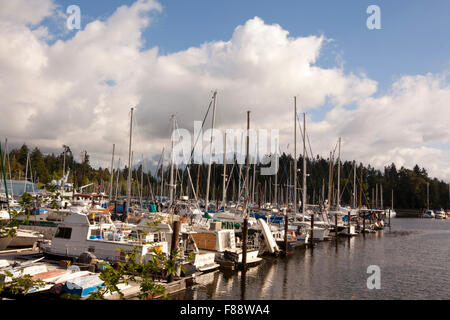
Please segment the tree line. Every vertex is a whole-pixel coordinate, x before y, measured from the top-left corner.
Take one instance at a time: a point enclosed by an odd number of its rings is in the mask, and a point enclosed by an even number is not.
[[[448,184],[442,180],[428,176],[427,170],[416,165],[411,169],[403,167],[397,168],[394,162],[381,170],[352,161],[341,161],[340,166],[339,203],[352,205],[356,197],[356,206],[360,203],[369,207],[375,206],[375,196],[379,208],[383,198],[383,207],[390,207],[393,199],[394,208],[409,209],[422,209],[427,207],[427,184],[429,192],[429,208],[449,208],[450,189]],[[36,183],[41,187],[61,178],[64,165],[66,170],[70,169],[69,181],[73,183],[76,189],[92,183],[85,191],[91,192],[98,191],[109,193],[111,173],[109,168],[93,168],[90,163],[90,155],[85,151],[81,154],[80,162],[75,159],[69,146],[64,145],[61,154],[44,154],[36,147],[32,150],[24,143],[20,148],[11,150],[5,157],[5,167],[9,178],[23,180],[27,172],[27,179]],[[281,203],[294,202],[294,158],[289,154],[284,153],[280,156],[277,177],[260,175],[262,164],[250,165],[249,176],[250,198],[254,200],[255,204],[275,201],[275,179],[277,183],[277,202]],[[320,204],[331,195],[331,203],[336,204],[338,200],[337,189],[338,163],[333,158],[331,168],[329,159],[318,155],[312,159],[307,158],[306,165],[307,175],[307,204]],[[137,197],[150,198],[169,195],[170,165],[166,163],[157,168],[153,174],[143,168],[142,163],[132,168],[132,196]],[[208,164],[192,165],[174,169],[175,197],[184,195],[194,199],[194,193],[200,198],[205,199],[207,186]],[[238,165],[236,159],[227,162],[226,200],[237,201],[239,196],[245,196],[244,180],[246,176],[246,165]],[[209,199],[213,201],[222,200],[223,184],[223,163],[212,163]],[[115,169],[113,179],[113,195],[125,196],[129,168],[125,167],[121,169]],[[297,200],[302,198],[302,177],[303,159],[301,155],[297,160]],[[330,172],[332,184],[329,188]],[[27,170],[27,156],[29,163]]]

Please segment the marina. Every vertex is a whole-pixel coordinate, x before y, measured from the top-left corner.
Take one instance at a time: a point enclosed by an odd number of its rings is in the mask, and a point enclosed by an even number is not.
[[[350,1],[286,1],[279,5],[268,1],[197,1],[189,3],[160,0],[81,1],[70,5],[61,0],[0,1],[0,190],[0,301],[66,301],[143,300],[186,302],[178,311],[178,316],[261,315],[271,316],[271,305],[253,304],[249,301],[344,300],[450,300],[450,160],[448,42],[450,4],[413,1],[396,4],[386,1],[373,5]],[[359,314],[339,302],[331,311],[349,316]],[[215,308],[207,303],[229,300],[244,301]],[[362,315],[383,313],[384,309],[367,307]],[[104,316],[100,308],[88,316]],[[168,317],[176,308],[163,309]],[[321,315],[321,306],[310,310]]]

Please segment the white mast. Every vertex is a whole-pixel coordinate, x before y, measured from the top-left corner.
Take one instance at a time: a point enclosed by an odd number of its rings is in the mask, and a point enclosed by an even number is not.
[[[128,209],[131,205],[131,176],[132,172],[131,167],[131,158],[132,138],[132,134],[133,116],[133,112],[134,108],[131,108],[130,127],[129,147],[128,166],[127,186],[127,212],[128,210]]]
[[[26,191],[26,189],[28,181],[27,182],[28,174],[28,167],[29,155],[27,152],[26,166],[25,179],[24,183],[25,181],[24,186],[24,194]],[[8,199],[7,200],[8,202]]]
[[[303,216],[302,221],[305,221],[306,209],[306,182],[306,143],[305,139],[306,135],[306,115],[307,114],[303,113],[304,122],[303,129],[304,134],[303,135],[303,178],[302,207],[303,211],[302,209]]]
[[[113,183],[114,169],[114,165],[113,167],[114,160],[115,144],[113,144],[112,159],[111,163],[111,167],[110,176],[111,174],[110,181],[110,190],[109,194],[111,200],[112,199],[113,189]]]
[[[226,176],[226,168],[227,164],[226,153],[226,138],[227,136],[225,131],[224,138],[224,147],[223,166],[223,188],[222,205],[224,208],[225,210],[226,198]]]
[[[356,198],[357,200],[356,195],[356,164],[354,159],[353,164],[353,170],[354,168],[353,178],[354,182],[353,180],[353,208],[356,208]]]
[[[340,163],[341,165],[340,158],[340,153],[341,139],[339,136],[338,145],[339,145],[338,150],[338,176],[337,181],[337,207],[339,211],[340,203]]]
[[[144,158],[142,153],[141,173],[141,176],[140,191],[141,189],[140,193],[140,197],[141,207],[142,209],[143,201],[143,172],[144,168],[143,163],[144,165]]]
[[[173,178],[174,172],[174,142],[172,138],[171,140],[171,160],[170,179],[169,187],[170,189],[170,205],[174,204],[173,203],[174,191],[174,176]],[[172,121],[172,127],[173,131],[171,132],[174,132],[175,128],[175,115],[172,115],[171,119]]]
[[[212,123],[211,136],[210,143],[209,162],[207,180],[206,193],[205,208],[206,212],[208,210],[209,198],[209,190],[211,171],[212,151],[213,133],[215,124],[215,120],[216,102],[217,91],[215,91],[213,95],[213,99],[214,103],[213,106]]]
[[[296,96],[294,96],[294,220],[296,219],[297,211],[297,136],[296,132],[297,124],[297,113],[296,100]]]

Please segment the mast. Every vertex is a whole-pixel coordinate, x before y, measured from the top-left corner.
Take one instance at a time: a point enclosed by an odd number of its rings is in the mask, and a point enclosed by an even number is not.
[[[224,138],[224,146],[223,165],[223,184],[222,188],[223,193],[222,198],[222,205],[224,208],[225,211],[226,197],[226,175],[226,168],[227,164],[226,153],[226,138],[227,136],[225,131]]]
[[[354,159],[353,164],[353,179],[354,177],[353,186],[353,208],[356,208],[356,198],[357,200],[356,191],[356,164]]]
[[[24,186],[24,194],[26,191],[26,189],[28,181],[27,179],[28,177],[28,165],[29,159],[29,155],[27,152],[26,166],[25,179],[24,183],[25,181]],[[8,198],[7,201],[9,201]]]
[[[109,195],[111,200],[112,199],[113,189],[113,183],[114,169],[114,165],[113,167],[114,160],[115,144],[113,144],[112,159],[111,163],[110,180],[110,190]]]
[[[248,228],[248,204],[250,199],[249,190],[249,152],[250,118],[250,111],[247,111],[247,129],[246,162],[246,199],[244,209],[244,221],[242,231],[243,236],[242,245],[242,261],[243,269],[245,272],[247,265],[246,267],[247,261],[247,250]]]
[[[296,131],[297,125],[297,111],[296,100],[296,96],[294,96],[294,220],[296,220],[297,208],[297,135]]]
[[[341,166],[340,157],[340,151],[341,141],[341,137],[339,137],[338,158],[338,166],[337,189],[337,206],[339,210],[340,204],[340,164]]]
[[[211,170],[212,150],[213,134],[215,123],[216,102],[217,91],[215,91],[213,95],[213,99],[214,103],[213,106],[212,123],[211,136],[210,143],[209,162],[207,180],[206,193],[205,208],[206,212],[208,210],[209,198],[209,190],[210,186]]]
[[[197,174],[196,189],[196,197],[198,200],[199,194],[199,186],[200,170],[200,164],[199,162],[197,169]]]
[[[170,190],[169,193],[170,197],[169,201],[170,201],[169,205],[171,206],[173,204],[174,192],[174,142],[172,138],[171,140],[171,160],[170,177],[170,181],[169,186]],[[172,121],[172,132],[174,132],[175,128],[175,115],[172,115],[171,119]]]
[[[380,209],[384,210],[382,209],[384,209],[383,204],[383,188],[381,183],[380,185]]]
[[[306,209],[306,201],[307,197],[306,192],[307,192],[306,187],[306,145],[305,141],[306,133],[306,115],[304,112],[303,114],[304,121],[303,128],[303,175],[302,202],[302,209],[303,216],[302,221],[305,221]]]
[[[9,198],[8,193],[8,189],[6,180],[5,163],[1,146],[1,142],[0,145],[0,154],[1,160],[0,158],[1,164],[1,166],[4,183],[5,192],[7,205],[8,210],[8,214],[10,214]]]
[[[143,153],[142,155],[141,172],[141,176],[140,191],[141,189],[140,195],[140,199],[141,207],[142,209],[143,201],[143,174],[144,166],[143,168],[144,160]]]
[[[329,176],[328,193],[328,201],[327,206],[329,211],[331,208],[331,201],[332,183],[332,162],[333,164],[332,156],[332,152],[330,152],[329,165]]]
[[[120,169],[120,159],[119,157],[117,170],[116,185],[115,198],[113,199],[117,200],[118,194],[119,183]]]
[[[160,189],[161,195],[161,199],[160,199],[161,201],[164,193],[164,172],[163,170],[164,166],[163,168],[164,162],[164,150],[165,152],[164,147],[162,151],[161,166],[161,191]]]
[[[252,203],[254,206],[255,200],[255,184],[256,168],[256,162],[253,166],[252,184]]]
[[[63,161],[63,178],[64,180],[65,172],[65,164],[66,150],[64,146]]]
[[[278,207],[278,200],[277,196],[278,186],[277,180],[278,182],[278,169],[275,174],[275,178],[274,191],[274,202],[277,207]]]
[[[393,209],[394,196],[394,192],[392,188],[391,193],[391,211],[393,211],[394,207]]]
[[[363,180],[362,182],[363,174],[363,168],[361,165],[360,176],[360,183],[359,200],[359,211],[361,210],[362,204],[362,188]]]
[[[427,182],[427,210],[429,210],[429,182]]]
[[[134,108],[131,108],[130,127],[129,147],[128,163],[128,167],[127,186],[127,212],[131,205],[131,175],[132,174],[131,167],[131,158],[132,138],[132,134],[133,116],[133,112]],[[128,212],[124,213],[128,216]]]

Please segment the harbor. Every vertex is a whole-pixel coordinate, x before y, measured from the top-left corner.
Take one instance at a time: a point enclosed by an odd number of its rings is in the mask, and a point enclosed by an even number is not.
[[[163,0],[81,0],[73,5],[61,0],[0,1],[0,137],[0,303],[28,301],[89,304],[110,301],[148,306],[171,300],[178,308],[160,308],[168,319],[176,313],[179,318],[247,315],[272,317],[271,310],[295,311],[290,303],[301,300],[341,300],[330,311],[348,315],[342,300],[450,300],[450,155],[448,43],[450,2],[435,4],[416,0],[370,4],[356,0],[323,2],[288,0],[282,4],[252,0],[178,2]],[[262,305],[251,301],[284,301],[286,306]],[[321,306],[309,309],[321,313]],[[362,314],[372,313],[371,305]]]

